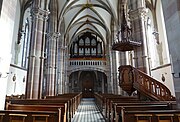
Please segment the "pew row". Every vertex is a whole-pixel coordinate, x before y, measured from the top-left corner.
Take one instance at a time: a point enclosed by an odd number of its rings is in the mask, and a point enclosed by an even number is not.
[[[123,111],[133,111],[140,110],[145,111],[162,110],[171,110],[176,109],[176,102],[174,101],[142,101],[137,98],[138,97],[133,97],[109,94],[101,94],[95,93],[96,103],[100,108],[103,113],[104,116],[108,122],[110,121],[113,122],[120,122],[124,120],[122,119],[125,112]],[[128,121],[123,121],[126,122],[130,122]],[[145,122],[147,121],[143,121],[141,122]]]
[[[120,122],[180,122],[180,110],[149,110],[147,111],[138,110],[134,111],[124,111],[124,115],[122,117],[122,121]],[[119,120],[115,121],[118,122],[118,121]]]
[[[64,96],[64,94],[57,96],[48,96],[47,98],[43,99],[28,99],[18,100],[16,99],[8,100],[6,104],[6,109],[8,110],[11,108],[8,106],[15,106],[22,105],[26,106],[25,105],[29,107],[31,106],[32,107],[36,105],[37,106],[41,105],[48,106],[57,106],[61,107],[61,118],[63,118],[64,119],[60,121],[64,122],[66,121],[70,122],[77,108],[77,107],[80,103],[81,97],[81,93],[77,94],[78,93],[74,94],[69,93],[71,94],[65,94]],[[22,109],[17,107],[16,107],[16,109]]]
[[[58,122],[58,116],[57,112],[49,111],[31,111],[15,110],[0,110],[0,122]]]
[[[55,119],[59,121],[56,122],[66,122],[67,116],[66,118],[67,108],[66,104],[61,106],[59,104],[58,106],[52,105],[26,105],[16,104],[12,104],[8,103],[7,108],[6,110],[10,110],[19,111],[19,110],[27,112],[30,111],[34,111],[49,112],[56,112],[58,116],[59,117]]]

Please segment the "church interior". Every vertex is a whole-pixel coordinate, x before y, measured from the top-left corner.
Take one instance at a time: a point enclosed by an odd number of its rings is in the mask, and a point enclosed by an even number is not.
[[[0,3],[0,122],[180,122],[180,28],[180,0],[1,0]]]

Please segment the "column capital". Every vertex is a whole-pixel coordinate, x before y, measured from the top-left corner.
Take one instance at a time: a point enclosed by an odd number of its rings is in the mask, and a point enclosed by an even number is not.
[[[31,16],[37,19],[46,20],[48,19],[48,15],[50,14],[49,10],[44,10],[40,8],[36,7],[35,7],[31,9]]]
[[[61,35],[59,32],[49,32],[51,33],[47,33],[47,37],[52,40],[59,38]]]
[[[140,18],[144,20],[147,16],[147,8],[143,7],[139,7],[141,8],[137,8],[136,10],[133,10],[129,12],[129,16],[132,22],[132,20],[140,19]]]

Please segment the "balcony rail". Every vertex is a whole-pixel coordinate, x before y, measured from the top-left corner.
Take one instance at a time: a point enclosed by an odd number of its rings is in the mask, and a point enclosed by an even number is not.
[[[70,60],[69,62],[69,66],[106,66],[107,64],[107,62],[106,61],[98,60]]]

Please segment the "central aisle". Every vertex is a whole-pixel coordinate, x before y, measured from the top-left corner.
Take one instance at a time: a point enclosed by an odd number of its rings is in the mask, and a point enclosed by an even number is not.
[[[76,111],[74,118],[73,116],[72,122],[105,122],[105,120],[102,115],[97,106],[95,103],[95,99],[93,98],[83,98],[81,101],[80,105],[78,106],[77,113]]]

